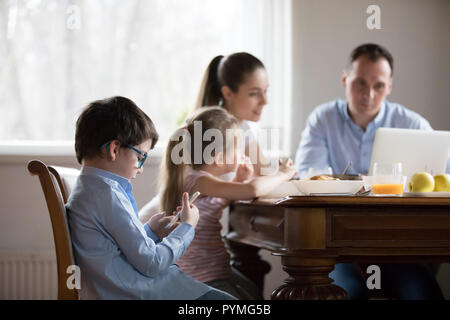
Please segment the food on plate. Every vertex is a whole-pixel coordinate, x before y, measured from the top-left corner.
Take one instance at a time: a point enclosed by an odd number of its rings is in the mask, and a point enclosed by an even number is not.
[[[409,186],[409,191],[412,192],[431,192],[434,190],[435,186],[435,182],[433,177],[431,174],[424,172],[420,172],[416,173],[412,176],[408,186]]]
[[[309,180],[340,180],[340,179],[327,175],[317,175],[310,177]]]

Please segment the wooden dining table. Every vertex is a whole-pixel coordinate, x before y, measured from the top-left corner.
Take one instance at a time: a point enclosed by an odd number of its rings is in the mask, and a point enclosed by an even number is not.
[[[225,237],[231,256],[231,264],[246,275],[262,289],[265,275],[270,269],[270,265],[261,259],[258,250],[265,249],[280,257],[282,268],[290,276],[272,291],[271,299],[348,299],[344,289],[332,283],[329,273],[333,270],[336,263],[355,263],[359,265],[377,265],[385,263],[438,263],[450,261],[450,197],[360,196],[306,196],[300,195],[277,199],[262,199],[244,202],[236,202],[230,207],[229,232]]]

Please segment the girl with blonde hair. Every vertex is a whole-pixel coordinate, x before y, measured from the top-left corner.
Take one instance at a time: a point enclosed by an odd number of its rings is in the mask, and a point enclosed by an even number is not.
[[[188,192],[192,194],[198,190],[201,194],[195,203],[199,211],[200,217],[195,232],[194,238],[186,252],[178,261],[180,268],[185,272],[198,280],[227,292],[241,299],[262,299],[261,294],[254,284],[230,265],[230,257],[221,236],[221,224],[222,210],[233,200],[250,200],[264,195],[282,183],[289,180],[296,175],[296,171],[290,158],[280,164],[279,169],[275,174],[268,176],[253,176],[252,167],[240,162],[241,157],[239,121],[223,108],[219,107],[200,108],[187,122],[185,126],[177,130],[170,140],[166,151],[161,182],[161,204],[164,212],[173,212],[179,204],[179,200],[183,192]],[[220,177],[231,172],[236,173],[232,181],[225,181]]]

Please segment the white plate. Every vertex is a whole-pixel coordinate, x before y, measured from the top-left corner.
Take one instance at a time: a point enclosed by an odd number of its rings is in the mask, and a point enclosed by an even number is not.
[[[299,192],[296,187],[293,180],[285,182],[282,183],[274,189],[262,197],[260,198],[276,199],[285,197],[291,195],[297,195]]]
[[[450,192],[404,192],[403,195],[405,197],[450,197]]]
[[[299,191],[304,194],[317,194],[315,193],[324,194],[354,194],[360,190],[363,187],[364,183],[362,180],[294,180],[293,182]]]

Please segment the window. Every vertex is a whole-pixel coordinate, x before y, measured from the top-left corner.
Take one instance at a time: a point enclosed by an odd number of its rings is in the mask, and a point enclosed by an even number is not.
[[[208,63],[215,55],[243,51],[252,53],[264,62],[269,74],[269,103],[258,126],[282,129],[282,149],[289,149],[290,77],[290,36],[290,1],[264,0],[111,0],[84,1],[34,0],[0,1],[1,15],[7,18],[0,23],[1,33],[5,38],[0,45],[1,76],[0,81],[0,140],[27,140],[40,141],[73,140],[75,121],[82,108],[90,101],[115,95],[123,95],[135,101],[154,121],[162,140],[166,139],[195,101],[202,77]]]

